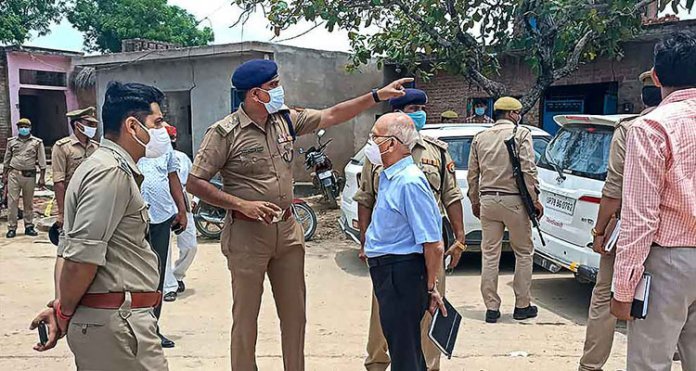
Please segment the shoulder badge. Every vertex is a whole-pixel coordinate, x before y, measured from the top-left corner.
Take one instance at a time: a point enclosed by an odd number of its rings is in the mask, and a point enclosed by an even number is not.
[[[441,149],[446,151],[448,148],[448,144],[443,141],[440,140],[429,136],[423,135],[422,136],[422,137],[425,141],[430,143],[440,148]]]
[[[214,124],[214,126],[217,132],[224,137],[230,134],[237,125],[239,125],[239,117],[234,113],[229,115],[223,119]]]
[[[70,142],[70,138],[68,137],[66,137],[61,139],[56,142],[57,145],[61,146]]]
[[[456,166],[454,161],[450,161],[446,166],[447,169],[450,173],[455,174]]]
[[[43,140],[40,138],[33,136],[31,136],[31,140],[32,139],[39,142],[43,143]]]

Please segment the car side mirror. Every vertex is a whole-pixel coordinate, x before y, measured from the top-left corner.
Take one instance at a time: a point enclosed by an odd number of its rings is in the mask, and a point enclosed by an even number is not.
[[[299,152],[299,154],[304,154],[305,151],[304,148],[300,147]]]
[[[317,132],[317,136],[318,138],[322,138],[325,134],[327,132],[323,129],[322,129]]]

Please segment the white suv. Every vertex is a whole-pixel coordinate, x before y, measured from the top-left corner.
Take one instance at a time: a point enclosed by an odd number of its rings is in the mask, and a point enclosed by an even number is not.
[[[449,152],[456,166],[456,176],[458,184],[464,196],[462,202],[467,242],[470,247],[469,251],[480,251],[481,227],[479,219],[475,218],[472,213],[470,201],[466,195],[468,190],[467,177],[470,146],[475,134],[492,126],[491,124],[436,124],[426,126],[421,132],[421,134],[440,139],[449,144]],[[340,228],[351,238],[359,244],[359,232],[357,212],[357,203],[353,201],[353,197],[357,191],[360,181],[362,168],[365,160],[363,147],[353,158],[345,168],[346,183],[341,200],[341,207]],[[525,126],[532,131],[535,155],[537,161],[543,154],[551,138],[549,134],[537,127]],[[450,224],[445,226],[447,233],[445,244],[449,245],[453,239],[453,235]],[[507,231],[503,240],[508,241]]]
[[[616,124],[623,119],[632,117],[632,115],[609,115],[605,116],[583,115],[560,115],[553,118],[561,127],[547,147],[544,156],[538,161],[541,203],[544,207],[544,216],[539,223],[547,245],[543,247],[537,233],[533,233],[535,248],[535,263],[553,272],[558,272],[562,267],[574,272],[578,280],[585,282],[596,282],[600,256],[592,250],[592,241],[591,230],[595,224],[607,169],[611,141]]]

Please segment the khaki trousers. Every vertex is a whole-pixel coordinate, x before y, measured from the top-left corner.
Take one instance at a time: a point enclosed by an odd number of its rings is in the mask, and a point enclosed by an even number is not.
[[[388,354],[388,345],[381,326],[379,311],[379,307],[376,296],[373,291],[367,348],[367,356],[364,363],[367,371],[385,371],[390,364],[391,360]],[[432,316],[428,311],[424,316],[421,323],[421,344],[428,371],[440,370],[440,358],[441,352],[431,341],[428,334],[432,320]],[[438,291],[444,294],[446,289],[445,278],[445,273],[443,268],[438,275]]]
[[[652,275],[648,313],[644,320],[633,320],[628,322],[627,371],[670,371],[675,347],[679,350],[683,371],[696,371],[696,248],[670,248],[652,247],[645,264],[645,271]]]
[[[142,371],[157,371],[168,370],[168,364],[163,352],[160,340],[156,333],[157,323],[151,309],[130,309],[130,297],[128,296],[119,310],[107,310],[90,308],[82,306],[78,307],[70,323],[67,335],[68,344],[74,356],[77,369],[87,371],[99,370],[104,371],[121,371],[125,370]]]
[[[613,276],[613,269],[615,258],[613,254],[609,256],[602,256],[600,260],[599,271],[596,283],[593,291],[589,310],[583,356],[580,360],[579,371],[585,371],[602,370],[610,355],[613,342],[615,328],[617,320],[610,312],[611,292],[611,287]]]
[[[10,230],[16,230],[18,223],[17,217],[20,194],[21,193],[23,204],[24,223],[25,227],[33,225],[33,201],[34,191],[36,184],[36,177],[24,177],[21,172],[17,170],[10,170],[8,177],[8,226]]]
[[[481,206],[480,217],[482,228],[482,241],[481,245],[482,259],[481,291],[485,305],[488,310],[500,310],[501,300],[497,292],[498,285],[499,265],[501,254],[503,236],[506,226],[509,232],[510,243],[516,258],[513,287],[516,298],[515,307],[524,308],[530,305],[530,292],[533,264],[534,249],[531,234],[531,223],[527,215],[520,196],[506,196],[484,195],[481,199]]]
[[[270,281],[280,323],[284,371],[304,371],[304,349],[306,314],[306,291],[304,277],[304,236],[300,225],[292,217],[287,221],[269,225],[237,219],[231,219],[228,215],[228,220],[222,234],[222,252],[227,257],[228,267],[231,273],[233,304],[232,310],[233,322],[231,333],[231,371],[248,371],[257,370],[255,359],[255,349],[257,338],[257,320],[260,308],[266,273]]]

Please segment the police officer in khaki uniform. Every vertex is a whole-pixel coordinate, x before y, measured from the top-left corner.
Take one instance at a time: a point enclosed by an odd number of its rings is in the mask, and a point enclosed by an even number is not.
[[[614,251],[607,253],[604,248],[604,240],[608,233],[607,228],[609,224],[615,225],[615,221],[619,216],[621,207],[623,175],[626,147],[626,138],[628,129],[633,125],[635,118],[620,121],[615,129],[610,148],[607,177],[604,185],[596,223],[592,231],[594,250],[601,255],[599,270],[596,283],[593,290],[589,311],[584,350],[579,366],[579,371],[588,371],[601,370],[608,359],[611,352],[615,328],[617,319],[610,313],[611,291],[613,275],[613,267],[615,258]],[[653,83],[651,70],[640,74],[639,79],[643,85],[641,98],[645,107],[640,116],[647,114],[660,104],[662,98],[660,88]]]
[[[152,132],[163,127],[160,105],[165,96],[154,87],[138,84],[125,84],[111,82],[107,88],[102,114],[105,137],[100,148],[76,170],[66,191],[64,231],[61,235],[56,266],[56,299],[31,322],[34,329],[42,320],[49,325],[49,341],[45,344],[38,344],[33,348],[38,351],[52,349],[61,337],[67,334],[68,345],[73,353],[78,370],[167,370],[168,366],[156,330],[157,324],[152,309],[161,302],[161,293],[157,291],[160,275],[157,256],[147,241],[149,217],[148,208],[138,189],[144,179],[136,164],[137,160],[147,155],[152,156],[163,148]]]
[[[70,119],[73,134],[57,141],[53,146],[51,155],[54,187],[55,195],[59,211],[57,219],[58,225],[62,227],[63,221],[63,207],[66,189],[72,176],[77,168],[85,159],[93,154],[99,146],[99,143],[93,140],[96,134],[98,121],[94,116],[95,109],[94,106],[69,112],[66,116]]]
[[[462,206],[460,201],[463,197],[455,177],[455,165],[447,150],[447,143],[421,134],[412,150],[412,156],[427,178],[442,215],[448,215],[456,240],[445,254],[453,256],[449,268],[455,267],[458,263],[462,253],[466,248]],[[353,198],[357,203],[361,242],[360,258],[364,260],[364,237],[371,220],[372,210],[376,201],[379,176],[383,167],[376,167],[366,160],[362,170],[360,188]],[[390,358],[387,354],[388,346],[381,327],[377,300],[373,292],[365,368],[369,371],[375,370],[384,371],[390,365]],[[389,100],[393,111],[405,112],[413,121],[418,132],[424,127],[426,120],[425,105],[427,101],[426,93],[417,89],[406,89],[406,94],[402,97]],[[439,370],[440,352],[428,337],[428,332],[432,316],[427,312],[421,325],[422,347],[428,370]],[[438,279],[438,291],[444,295],[445,291],[445,270],[441,270]]]
[[[490,128],[478,133],[472,141],[469,160],[468,181],[469,187],[468,196],[471,201],[473,214],[482,221],[482,261],[481,290],[487,310],[485,320],[489,323],[496,323],[500,315],[500,298],[497,293],[499,266],[503,236],[506,228],[509,232],[509,239],[516,258],[513,286],[516,298],[513,319],[520,320],[536,317],[538,308],[530,304],[530,291],[533,263],[533,247],[531,233],[531,223],[523,205],[519,190],[516,184],[509,155],[504,141],[513,135],[513,130],[520,122],[522,105],[518,100],[510,97],[502,97],[495,102],[494,107],[495,124]],[[538,200],[538,184],[531,130],[518,126],[515,137],[519,152],[521,167],[527,188],[540,218],[544,209]]]
[[[32,124],[30,120],[23,118],[17,122],[18,136],[8,139],[4,160],[3,182],[8,186],[8,226],[7,239],[16,237],[18,204],[21,193],[23,202],[25,234],[31,236],[38,236],[33,224],[33,200],[34,190],[37,184],[36,175],[36,165],[41,170],[38,182],[39,187],[45,187],[46,158],[42,139],[31,135],[31,128]]]
[[[229,210],[221,238],[222,253],[226,256],[232,280],[233,308],[233,323],[231,337],[231,366],[234,371],[256,370],[255,349],[257,337],[257,319],[260,307],[264,279],[267,273],[270,280],[281,326],[283,359],[285,370],[299,371],[304,369],[305,299],[304,264],[304,242],[301,227],[292,216],[293,185],[292,162],[294,155],[293,143],[296,135],[303,135],[347,121],[381,101],[403,95],[402,84],[413,80],[403,79],[392,83],[386,87],[320,111],[288,109],[284,104],[284,91],[278,76],[276,62],[269,60],[253,60],[240,65],[233,74],[232,81],[243,103],[238,110],[210,127],[199,148],[187,183],[188,191],[206,202]],[[219,171],[222,177],[224,190],[219,190],[208,182]]]

